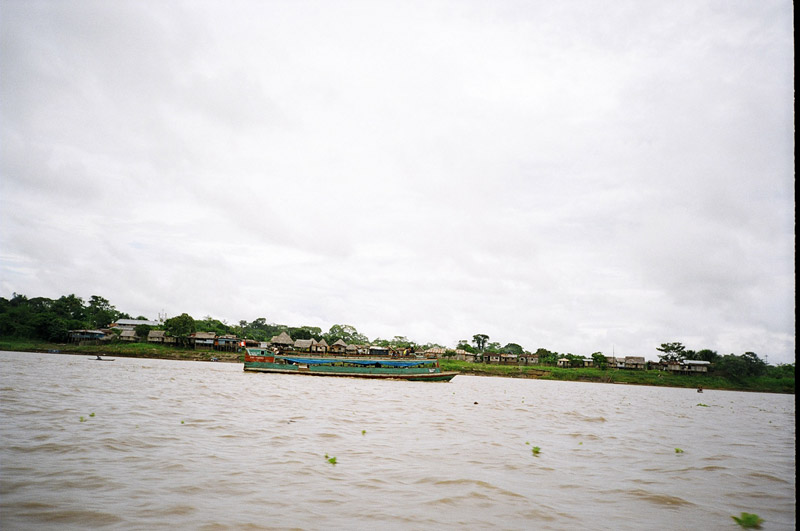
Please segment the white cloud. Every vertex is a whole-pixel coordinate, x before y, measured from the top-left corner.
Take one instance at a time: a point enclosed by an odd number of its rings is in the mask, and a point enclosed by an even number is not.
[[[577,353],[608,351],[655,356],[655,345],[673,340],[726,353],[753,350],[775,362],[794,360],[793,41],[791,3],[638,2],[482,3],[436,2],[257,3],[55,2],[1,4],[1,221],[0,296],[20,292],[31,296],[102,295],[123,311],[151,316],[163,311],[236,320],[263,317],[290,325],[350,323],[371,337],[400,335],[452,345],[481,331],[496,341]]]

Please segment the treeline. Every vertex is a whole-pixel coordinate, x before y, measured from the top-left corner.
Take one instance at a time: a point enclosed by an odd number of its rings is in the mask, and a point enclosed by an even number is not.
[[[69,330],[82,329],[97,329],[104,328],[119,319],[132,318],[130,315],[116,310],[107,299],[94,295],[87,302],[73,294],[55,299],[41,297],[29,298],[21,294],[14,293],[11,299],[0,297],[0,336],[7,337],[33,339],[56,342],[67,341]]]
[[[103,329],[120,319],[149,319],[143,316],[134,317],[118,310],[105,298],[93,294],[87,302],[73,294],[54,299],[41,297],[29,298],[21,294],[14,293],[11,299],[0,297],[0,337],[41,340],[51,342],[67,342],[69,330],[86,329]],[[191,333],[202,331],[267,342],[284,331],[294,339],[307,339],[324,340],[330,345],[341,339],[348,344],[368,344],[419,351],[442,346],[434,343],[418,344],[404,336],[395,336],[390,339],[375,338],[371,340],[351,325],[336,324],[324,333],[320,327],[305,326],[293,327],[269,322],[264,318],[230,324],[208,316],[198,320],[185,313],[162,321],[157,327],[141,325],[136,328],[136,335],[145,340],[150,329],[162,329],[183,344]],[[700,360],[710,362],[711,372],[732,378],[757,377],[794,378],[794,364],[772,366],[753,352],[722,355],[710,349],[692,350],[677,341],[656,347],[661,361]],[[530,353],[519,344],[491,342],[487,334],[474,334],[471,342],[460,340],[455,348],[476,354],[503,353],[520,355]],[[534,352],[542,365],[556,365],[559,358],[566,358],[576,366],[582,366],[584,357],[540,348]],[[607,358],[601,351],[590,354],[596,367],[604,368],[607,364]],[[451,348],[445,356],[456,354]]]
[[[794,378],[795,364],[780,364],[776,366],[769,365],[766,360],[760,358],[756,353],[748,351],[740,355],[731,354],[721,355],[716,351],[709,349],[694,350],[688,349],[680,342],[661,343],[661,345],[655,349],[660,352],[658,356],[662,363],[679,362],[686,360],[704,361],[709,362],[713,373],[732,378],[754,377],[765,376],[777,378]]]
[[[35,339],[52,342],[66,342],[70,330],[89,329],[103,329],[120,319],[132,319],[151,320],[144,316],[133,317],[129,314],[118,310],[105,298],[93,294],[87,302],[73,294],[54,299],[41,297],[29,298],[21,294],[14,293],[11,299],[0,297],[0,337]],[[306,326],[293,327],[269,322],[263,317],[249,322],[244,319],[233,325],[209,316],[197,320],[188,314],[183,314],[164,320],[157,326],[140,325],[135,328],[138,337],[145,339],[150,329],[162,329],[180,342],[195,332],[213,332],[218,335],[233,335],[240,338],[266,342],[282,332],[288,333],[293,340],[306,339],[325,340],[329,345],[341,340],[349,344],[370,344],[398,348],[424,349],[441,346],[433,343],[418,344],[403,336],[395,336],[391,339],[376,338],[371,341],[351,325],[335,324],[325,333],[320,327]]]

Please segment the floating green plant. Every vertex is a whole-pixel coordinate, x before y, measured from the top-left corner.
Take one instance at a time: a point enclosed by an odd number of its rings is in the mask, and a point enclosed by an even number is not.
[[[330,456],[326,453],[324,457],[330,464],[335,465],[336,465],[337,461],[336,457],[328,457]]]
[[[366,430],[362,430],[361,433],[363,435],[367,434],[366,433]]]
[[[185,421],[183,420],[181,420],[181,424],[185,424]]]
[[[540,447],[536,446],[535,445],[532,449],[532,454],[538,456],[541,450]]]
[[[84,422],[86,421],[85,417],[81,416],[80,418],[80,422]]]
[[[754,528],[758,529],[764,521],[763,519],[758,516],[759,515],[743,512],[742,512],[740,516],[741,517],[731,516],[736,522],[739,525],[743,528]]]
[[[685,453],[683,452],[685,451],[680,448],[675,448],[675,452],[676,454]]]
[[[95,413],[93,412],[88,416],[93,417],[95,417]]]
[[[697,406],[704,407],[710,407],[709,405],[701,403],[698,403]]]

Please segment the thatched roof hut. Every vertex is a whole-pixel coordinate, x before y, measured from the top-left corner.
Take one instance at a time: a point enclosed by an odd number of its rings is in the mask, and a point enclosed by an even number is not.
[[[294,342],[287,332],[283,331],[279,335],[272,338],[271,342],[273,345],[286,346],[290,346],[294,345]]]

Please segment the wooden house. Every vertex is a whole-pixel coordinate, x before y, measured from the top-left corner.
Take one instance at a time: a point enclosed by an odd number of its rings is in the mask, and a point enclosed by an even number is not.
[[[69,341],[80,344],[89,344],[96,343],[106,338],[106,334],[101,330],[76,329],[68,332]]]
[[[337,354],[345,354],[347,349],[347,345],[342,339],[338,339],[334,344],[330,346],[330,352]]]
[[[225,334],[227,335],[217,336],[214,340],[214,350],[232,352],[236,352],[240,347],[241,340],[237,337],[233,335]]]
[[[645,357],[626,356],[624,360],[624,369],[644,370],[646,366]]]
[[[313,352],[322,353],[327,353],[329,350],[329,346],[325,340],[324,338],[319,341],[314,343],[312,346],[312,350]]]
[[[385,347],[377,346],[369,346],[369,356],[389,356],[390,352],[389,348]]]
[[[710,362],[701,360],[682,360],[680,361],[674,361],[668,362],[666,368],[668,371],[686,374],[703,373],[707,373],[710,366]]]
[[[274,346],[280,349],[290,349],[294,344],[294,342],[287,332],[283,331],[277,336],[273,337],[270,343]]]
[[[195,349],[201,348],[202,349],[213,349],[216,336],[215,332],[194,332],[188,336],[189,341]]]
[[[159,326],[160,322],[141,319],[120,319],[110,325],[111,328],[115,328],[121,331],[128,330],[134,330],[137,325]]]
[[[500,353],[500,365],[518,365],[518,354]]]
[[[315,345],[316,345],[316,340],[312,339],[299,339],[295,340],[293,347],[295,351],[306,352],[312,352]]]
[[[446,349],[442,347],[432,347],[424,351],[424,355],[429,358],[438,358],[443,357],[446,353]]]

